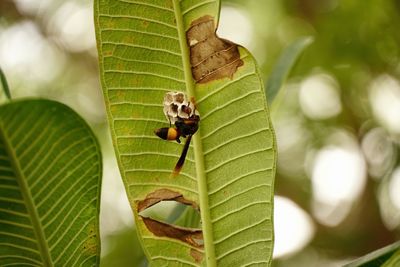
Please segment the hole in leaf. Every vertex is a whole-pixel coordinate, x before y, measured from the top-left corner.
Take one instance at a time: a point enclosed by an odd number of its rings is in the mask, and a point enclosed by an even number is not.
[[[161,237],[166,237],[176,239],[184,242],[190,245],[196,250],[195,254],[191,253],[192,257],[194,257],[196,261],[202,257],[202,252],[195,249],[200,248],[204,246],[202,231],[200,227],[200,217],[197,204],[196,203],[185,198],[178,192],[167,189],[159,189],[147,195],[145,199],[137,203],[137,207],[139,214],[147,228],[151,232],[155,235]],[[164,212],[164,211],[169,208],[169,212]]]

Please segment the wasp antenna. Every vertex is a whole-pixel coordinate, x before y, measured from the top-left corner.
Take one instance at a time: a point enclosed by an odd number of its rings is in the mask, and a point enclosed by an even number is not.
[[[173,171],[172,176],[173,177],[177,176],[180,172],[183,166],[188,150],[189,146],[191,141],[192,135],[188,135],[188,136],[186,140],[185,144],[180,157]]]

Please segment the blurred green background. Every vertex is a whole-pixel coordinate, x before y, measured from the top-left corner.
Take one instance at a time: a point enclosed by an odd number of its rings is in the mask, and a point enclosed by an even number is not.
[[[341,1],[337,0],[224,0],[222,5],[219,34],[249,48],[256,57],[266,81],[281,52],[294,41],[303,36],[314,36],[314,42],[309,46],[292,72],[287,82],[271,105],[271,110],[277,136],[279,160],[276,179],[275,222],[276,237],[274,266],[338,266],[399,239],[400,229],[400,167],[398,154],[400,137],[400,1],[390,0]],[[93,20],[92,2],[80,0],[0,0],[0,65],[7,76],[13,98],[34,96],[58,100],[71,106],[89,122],[99,138],[103,148],[105,169],[102,196],[101,225],[102,247],[102,266],[144,266],[145,262],[134,231],[134,224],[115,161],[108,130],[99,79]]]

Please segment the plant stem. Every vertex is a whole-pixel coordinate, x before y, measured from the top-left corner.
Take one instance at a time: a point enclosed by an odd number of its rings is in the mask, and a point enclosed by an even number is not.
[[[202,223],[202,228],[204,241],[205,257],[206,267],[215,267],[216,265],[215,250],[213,240],[212,225],[209,211],[208,194],[207,179],[205,171],[204,158],[200,133],[199,132],[193,135],[194,150],[196,170],[196,174],[198,183],[198,189],[201,219]],[[179,0],[173,0],[176,21],[178,30],[179,40],[182,56],[185,80],[187,88],[187,92],[189,99],[193,96],[196,100],[195,93],[195,87],[192,75],[190,61],[190,54],[186,39],[186,34],[182,15]]]

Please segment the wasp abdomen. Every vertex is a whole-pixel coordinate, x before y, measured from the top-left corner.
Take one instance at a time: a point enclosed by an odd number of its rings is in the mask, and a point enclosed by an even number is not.
[[[157,129],[154,131],[157,136],[165,140],[176,140],[179,142],[180,133],[179,132],[176,128],[168,127],[165,127]]]

